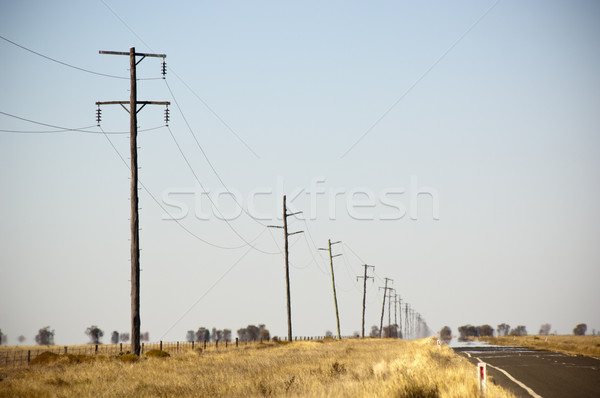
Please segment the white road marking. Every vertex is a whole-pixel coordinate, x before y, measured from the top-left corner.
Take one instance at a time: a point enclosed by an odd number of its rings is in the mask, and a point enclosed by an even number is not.
[[[536,393],[530,388],[523,383],[516,379],[506,371],[500,368],[494,366],[488,363],[486,365],[497,370],[501,372],[511,380],[518,385],[527,391],[532,397],[537,398],[542,398],[541,396]],[[478,361],[483,362],[480,358],[476,358]]]

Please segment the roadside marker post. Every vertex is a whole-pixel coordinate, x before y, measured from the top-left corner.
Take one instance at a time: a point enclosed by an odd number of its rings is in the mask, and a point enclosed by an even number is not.
[[[486,395],[487,385],[486,378],[487,380],[487,372],[486,363],[482,362],[479,362],[477,366],[478,366],[478,374],[481,396],[485,396]]]

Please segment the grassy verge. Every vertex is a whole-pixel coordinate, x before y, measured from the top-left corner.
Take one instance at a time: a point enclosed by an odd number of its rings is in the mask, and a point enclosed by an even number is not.
[[[491,337],[482,337],[477,340],[489,342],[490,344],[510,346],[519,346],[536,349],[541,349],[570,354],[587,356],[591,357],[600,358],[600,336],[583,336],[561,335],[551,335],[547,336],[513,336]]]
[[[164,358],[156,357],[131,358],[99,356],[89,360],[66,355],[48,356],[47,360],[21,369],[0,369],[0,397],[10,396],[109,397],[219,396],[272,397],[284,396],[297,397],[478,397],[478,387],[475,367],[444,345],[440,350],[431,339],[412,341],[377,339],[350,339],[339,341],[332,340],[295,342],[290,344],[259,344],[225,352],[189,352]],[[489,382],[488,397],[513,397],[509,393]]]

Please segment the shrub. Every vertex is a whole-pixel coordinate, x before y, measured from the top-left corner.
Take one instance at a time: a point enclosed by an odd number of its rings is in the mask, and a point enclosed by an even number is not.
[[[49,364],[55,362],[59,359],[60,355],[47,351],[45,351],[40,354],[31,360],[30,364],[33,365],[38,365]]]
[[[161,350],[154,349],[149,351],[145,354],[146,357],[161,358],[165,358],[170,357],[170,354],[166,352]]]

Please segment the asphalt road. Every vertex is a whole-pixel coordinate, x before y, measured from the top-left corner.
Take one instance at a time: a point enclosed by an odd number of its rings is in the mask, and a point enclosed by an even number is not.
[[[451,347],[458,353],[466,357],[475,365],[479,362],[487,363],[487,371],[495,383],[512,392],[518,397],[541,397],[545,398],[564,397],[572,398],[587,397],[600,398],[600,360],[588,357],[574,356],[547,351],[535,350],[519,347],[485,346],[467,346]]]

